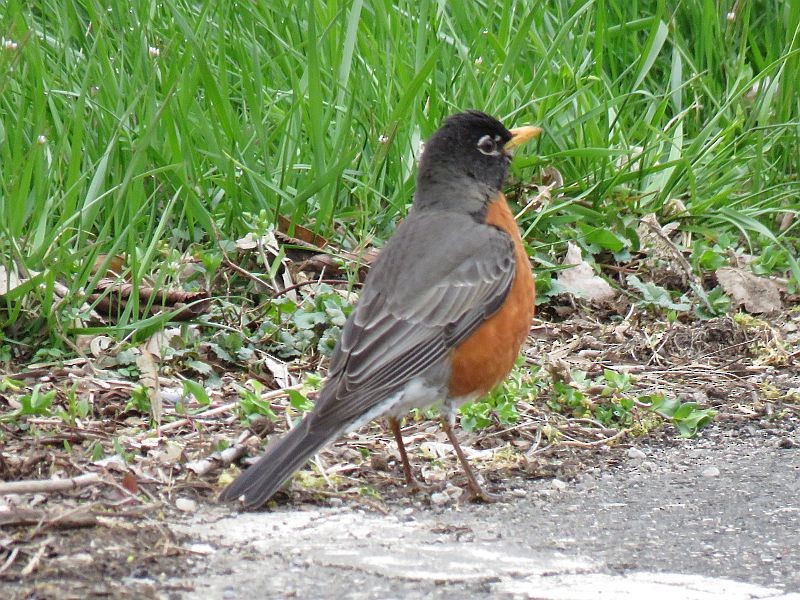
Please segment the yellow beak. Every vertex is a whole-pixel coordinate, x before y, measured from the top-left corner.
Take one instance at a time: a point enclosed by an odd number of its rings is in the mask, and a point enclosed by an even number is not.
[[[504,148],[507,152],[515,149],[521,145],[539,136],[544,131],[540,128],[535,126],[523,126],[509,130],[513,137],[505,144]]]

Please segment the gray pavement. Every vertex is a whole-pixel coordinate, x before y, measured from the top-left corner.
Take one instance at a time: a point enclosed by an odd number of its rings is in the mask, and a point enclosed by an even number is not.
[[[460,506],[454,502],[432,507],[418,504],[387,506],[388,514],[346,505],[328,507],[288,506],[269,512],[236,514],[222,507],[198,515],[178,529],[193,540],[195,574],[183,598],[349,598],[353,599],[508,598],[555,600],[633,599],[738,600],[800,600],[800,427],[794,418],[705,429],[697,439],[650,442],[624,454],[619,466],[590,468],[574,481],[543,480],[511,482],[501,504]]]

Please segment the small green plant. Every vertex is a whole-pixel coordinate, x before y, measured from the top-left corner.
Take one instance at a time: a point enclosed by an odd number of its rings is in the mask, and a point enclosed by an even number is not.
[[[596,419],[604,425],[609,426],[626,428],[631,426],[634,421],[633,411],[635,404],[633,398],[626,396],[618,396],[611,399],[605,403],[597,405],[594,412]]]
[[[17,420],[21,416],[40,416],[49,415],[52,403],[58,393],[55,389],[45,392],[41,391],[42,384],[36,384],[30,393],[19,395],[18,400],[20,407],[4,415],[0,416],[0,422],[12,422]],[[2,382],[6,389],[17,391],[23,387],[15,381],[7,378]]]
[[[140,385],[133,388],[131,395],[125,407],[125,411],[133,410],[143,414],[149,415],[151,412],[151,404],[147,388]]]
[[[600,383],[605,383],[605,386],[601,393],[602,395],[606,396],[614,394],[627,392],[632,386],[632,379],[630,374],[609,369],[604,369],[604,373],[600,379]]]
[[[18,392],[24,388],[25,382],[18,380],[5,376],[0,379],[0,392],[5,392],[9,391],[14,392]]]
[[[19,398],[21,405],[20,414],[25,415],[48,415],[53,401],[57,394],[56,390],[51,390],[47,392],[41,392],[41,384],[36,384],[30,394],[25,394]]]
[[[503,385],[497,388],[483,399],[463,405],[459,410],[461,417],[460,423],[462,428],[468,431],[479,430],[487,427],[495,421],[501,425],[508,425],[517,422],[519,418],[517,404],[520,400],[536,398],[540,392],[541,381],[524,363],[523,359],[519,359],[514,369]]]
[[[309,400],[304,394],[297,390],[288,390],[288,394],[290,399],[290,405],[297,410],[304,413],[312,410],[315,404]]]
[[[678,301],[674,301],[669,291],[653,283],[647,282],[642,282],[636,275],[629,275],[627,278],[628,285],[640,292],[641,296],[639,303],[644,306],[685,312],[691,310],[691,304],[685,297],[681,297]]]
[[[552,385],[551,395],[547,402],[548,406],[554,411],[567,414],[574,417],[585,417],[590,410],[590,405],[585,393],[575,386],[563,381],[554,381]]]
[[[65,390],[66,402],[66,408],[58,411],[58,416],[66,423],[74,425],[77,419],[84,419],[91,413],[91,406],[87,397],[78,397],[77,391],[73,388]]]
[[[88,446],[84,452],[84,455],[88,460],[93,462],[101,459],[105,456],[105,452],[102,445],[99,440],[93,440]]]
[[[697,306],[697,314],[702,319],[709,319],[721,316],[726,314],[730,311],[731,305],[731,300],[725,293],[721,286],[717,286],[707,293],[705,298],[706,302],[700,302]]]
[[[695,241],[692,247],[692,253],[690,257],[690,261],[695,270],[700,270],[713,271],[725,265],[728,261],[725,248],[718,243],[711,244],[705,240],[702,239]]]
[[[185,380],[183,383],[183,389],[184,395],[191,395],[197,401],[200,406],[205,407],[210,404],[210,399],[203,385],[195,381],[189,380]]]
[[[717,412],[712,409],[700,409],[696,402],[683,402],[676,398],[669,398],[661,393],[641,398],[641,400],[649,403],[649,408],[655,412],[669,419],[671,423],[675,425],[682,437],[693,437],[698,430],[710,424]]]
[[[240,404],[240,413],[245,421],[249,422],[260,415],[268,417],[272,421],[277,421],[278,417],[272,409],[269,402],[262,399],[262,394],[267,388],[257,380],[249,380],[246,385],[250,386],[251,389],[244,387],[239,388]]]
[[[64,359],[66,355],[64,351],[58,348],[53,348],[45,347],[36,351],[32,358],[32,362],[37,363],[47,363],[58,362]]]
[[[126,451],[118,438],[113,438],[113,445],[115,454],[119,455],[126,463],[131,463],[135,460],[135,456],[136,456],[134,452]],[[101,446],[100,451],[103,450]],[[96,457],[94,460],[98,460]]]

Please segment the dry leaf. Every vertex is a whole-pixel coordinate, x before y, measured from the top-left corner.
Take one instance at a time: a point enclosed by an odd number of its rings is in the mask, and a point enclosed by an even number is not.
[[[569,241],[566,255],[562,264],[575,266],[560,271],[558,275],[558,281],[566,291],[573,295],[587,300],[600,302],[610,300],[615,297],[616,293],[607,281],[600,277],[595,275],[591,265],[582,259],[581,249],[575,244]]]
[[[782,307],[779,290],[777,284],[768,278],[760,277],[748,271],[731,267],[723,267],[716,271],[717,278],[725,293],[730,296],[734,305],[743,305],[747,312],[759,314],[770,314],[780,311]]]
[[[136,363],[141,374],[138,382],[146,388],[151,407],[151,413],[156,424],[160,424],[163,408],[162,397],[160,391],[160,381],[155,357],[147,349],[142,349],[141,355],[137,358]]]
[[[296,379],[290,374],[287,364],[268,355],[264,355],[264,362],[266,366],[272,374],[279,388],[286,388],[290,387],[296,383]]]
[[[122,487],[132,494],[138,494],[138,481],[135,475],[129,472],[124,474],[122,478],[121,483]]]
[[[327,239],[298,224],[294,224],[292,235],[288,232],[292,229],[292,222],[282,215],[278,215],[278,231],[283,234],[289,239],[294,239],[319,248],[324,248],[328,243]]]
[[[15,270],[7,270],[4,265],[0,265],[0,296],[7,294],[10,291],[14,289],[23,283]]]

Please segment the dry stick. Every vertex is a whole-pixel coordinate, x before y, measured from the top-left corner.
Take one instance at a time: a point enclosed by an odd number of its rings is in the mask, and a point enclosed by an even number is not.
[[[102,478],[96,473],[90,473],[72,478],[62,479],[36,480],[30,480],[7,482],[0,483],[0,496],[10,494],[35,493],[48,493],[71,490],[102,482]]]
[[[164,425],[159,428],[160,433],[177,429],[190,424],[195,420],[214,416],[228,412],[240,405],[238,401],[220,406],[192,416],[192,417],[178,420]],[[266,393],[261,396],[261,400],[270,400],[287,395],[289,391],[302,389],[303,385],[299,384],[289,387],[283,388]],[[147,430],[133,437],[132,440],[141,440],[151,436],[153,430]]]
[[[201,460],[191,461],[185,464],[186,469],[193,471],[197,476],[202,476],[207,474],[216,468],[228,466],[243,456],[247,450],[246,441],[253,436],[248,431],[244,431],[232,446],[224,450],[215,452],[206,458]]]
[[[0,567],[0,575],[10,568],[10,567],[14,562],[19,552],[19,547],[14,547],[5,563]]]
[[[40,547],[25,567],[21,570],[20,575],[26,577],[30,575],[38,567],[42,557],[46,551],[48,546],[54,541],[54,538],[50,537],[41,543]]]
[[[334,279],[313,279],[311,280],[301,281],[285,288],[274,293],[272,297],[276,298],[289,292],[304,286],[316,284],[341,285],[351,285],[351,282],[346,280]],[[359,287],[363,285],[361,282],[352,282],[353,287]]]
[[[647,225],[651,232],[661,240],[672,253],[674,257],[684,272],[690,285],[698,296],[706,305],[709,309],[711,307],[701,280],[694,272],[690,264],[681,251],[663,231],[661,227],[650,219],[644,219],[642,222]]]
[[[253,274],[234,263],[229,257],[222,245],[220,236],[216,226],[212,224],[212,229],[219,249],[223,257],[223,260],[228,267],[248,279],[250,279],[266,289],[271,291],[271,286]]]
[[[82,506],[79,512],[69,511],[59,514],[51,514],[45,511],[32,509],[16,509],[8,511],[0,511],[0,526],[37,525],[37,531],[41,528],[54,528],[69,529],[96,526],[98,517],[88,512]]]
[[[576,447],[587,448],[593,447],[615,441],[627,434],[630,430],[624,429],[612,436],[591,442],[585,442],[574,440],[557,442],[561,445]]]

